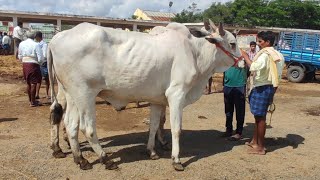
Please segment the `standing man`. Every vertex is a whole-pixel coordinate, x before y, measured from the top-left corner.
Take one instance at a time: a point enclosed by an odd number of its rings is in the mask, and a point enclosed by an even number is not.
[[[210,23],[208,19],[205,19],[204,22],[204,27],[201,28],[201,30],[207,32],[208,34],[212,34],[213,32],[213,30],[211,26],[210,27]],[[208,86],[207,84],[206,89],[204,93],[204,94],[209,95],[207,94],[211,94],[211,88],[213,80],[212,76],[211,76],[208,81]]]
[[[16,59],[18,59],[18,51],[19,45],[23,39],[23,37],[24,33],[22,27],[23,23],[22,22],[18,22],[18,26],[15,27],[13,31],[14,45],[17,49],[16,53],[15,51]]]
[[[248,55],[250,60],[252,61],[255,56],[257,53],[256,47],[257,45],[255,41],[251,41],[250,44],[250,48],[247,52]]]
[[[30,106],[31,107],[33,107],[41,105],[35,98],[36,94],[36,85],[41,82],[42,78],[39,64],[42,62],[43,58],[43,53],[39,44],[33,40],[35,36],[36,35],[32,32],[27,32],[27,39],[24,41],[20,43],[19,48],[18,56],[21,61],[22,61],[23,65],[23,71],[24,79],[26,80],[27,84],[27,90],[29,98]]]
[[[4,35],[2,39],[2,47],[4,51],[4,55],[8,55],[10,51],[11,40],[9,36],[8,36],[6,32],[4,32]]]
[[[255,119],[255,128],[253,137],[250,143],[246,143],[249,147],[248,152],[250,154],[254,154],[263,155],[266,153],[265,148],[265,143],[266,119],[266,115],[268,110],[268,106],[273,102],[273,98],[276,91],[279,85],[284,65],[284,57],[277,51],[272,47],[275,40],[275,36],[273,32],[269,31],[263,31],[257,34],[258,45],[261,49],[254,58],[251,62],[246,52],[241,52],[246,62],[250,67],[250,72],[253,73],[253,88],[249,96],[250,109]]]
[[[42,77],[45,81],[46,85],[46,96],[48,100],[50,98],[49,93],[49,88],[50,84],[49,80],[47,64],[47,46],[48,46],[46,42],[44,41],[43,40],[43,36],[42,32],[38,31],[35,34],[35,41],[38,42],[41,48],[43,56],[43,60],[41,64],[40,63],[40,68]],[[41,85],[41,81],[38,85],[37,83],[37,89],[36,98],[39,99],[39,93]]]
[[[224,74],[224,86],[223,90],[224,94],[225,112],[226,116],[226,131],[224,135],[224,136],[229,138],[227,139],[233,141],[237,141],[242,138],[242,134],[245,115],[245,101],[246,95],[245,97],[246,87],[246,80],[247,76],[246,69],[245,67],[239,67],[231,66]],[[233,116],[234,108],[236,111],[236,119],[237,123],[236,131],[234,135],[232,135],[233,131],[233,126],[232,124],[233,120]]]

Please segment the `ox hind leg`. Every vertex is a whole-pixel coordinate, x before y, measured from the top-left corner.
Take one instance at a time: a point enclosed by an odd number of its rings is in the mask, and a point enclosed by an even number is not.
[[[92,165],[84,158],[83,159],[82,153],[81,153],[78,139],[79,125],[79,113],[77,108],[74,102],[70,96],[66,95],[67,99],[67,106],[64,121],[65,128],[67,132],[69,139],[69,140],[75,163],[80,165],[80,169],[85,170],[92,169]]]
[[[159,127],[157,131],[157,139],[160,143],[162,149],[166,151],[167,151],[171,150],[171,146],[168,142],[168,141],[165,140],[164,135],[164,125],[166,121],[166,106],[163,106],[160,118],[160,123]]]
[[[65,155],[62,151],[59,144],[59,126],[63,116],[64,112],[66,108],[66,102],[65,95],[63,90],[60,85],[59,88],[59,90],[57,96],[58,103],[55,99],[50,108],[50,114],[51,134],[51,148],[53,151],[52,155],[56,158],[63,158],[66,156]]]
[[[113,161],[108,159],[106,152],[104,151],[99,143],[96,131],[96,119],[95,100],[96,94],[90,93],[90,91],[86,91],[86,92],[82,94],[86,94],[86,96],[82,96],[81,101],[77,101],[77,105],[80,117],[80,129],[86,137],[89,143],[95,152],[99,157],[101,163],[105,164],[105,168],[110,170],[117,169],[118,167]]]
[[[150,110],[151,108],[150,118],[150,122],[149,137],[147,147],[148,151],[150,154],[150,158],[154,160],[159,159],[159,157],[154,149],[155,143],[155,138],[157,131],[159,128],[159,127],[161,116],[163,109],[165,109],[165,106],[158,105],[152,104],[151,105]]]

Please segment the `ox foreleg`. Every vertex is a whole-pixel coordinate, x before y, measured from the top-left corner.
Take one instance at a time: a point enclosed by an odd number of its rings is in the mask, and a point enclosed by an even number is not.
[[[148,141],[147,148],[150,154],[150,158],[154,160],[157,159],[159,159],[159,157],[154,149],[155,143],[155,138],[157,131],[159,128],[161,114],[163,110],[164,107],[160,105],[151,104],[150,110],[151,108],[150,118],[150,122],[149,137]]]
[[[179,150],[180,152],[179,144],[179,140],[181,132],[182,124],[182,118],[183,106],[185,99],[185,94],[183,90],[177,89],[171,89],[166,93],[168,100],[170,112],[170,121],[172,137],[172,153],[173,165],[176,171],[181,171],[185,170],[181,163],[179,157]]]

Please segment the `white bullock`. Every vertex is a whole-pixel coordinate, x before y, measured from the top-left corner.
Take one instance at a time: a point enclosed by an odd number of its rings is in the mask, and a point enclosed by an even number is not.
[[[172,151],[173,165],[176,170],[184,170],[179,158],[179,138],[182,126],[182,112],[184,107],[196,101],[200,98],[210,76],[216,72],[224,72],[240,58],[241,54],[234,36],[223,28],[220,23],[219,29],[213,25],[216,31],[210,36],[199,38],[192,35],[186,26],[174,22],[164,27],[156,27],[148,34],[136,32],[130,32],[102,27],[87,23],[82,23],[72,29],[58,33],[50,42],[48,50],[48,64],[51,83],[53,82],[53,71],[57,77],[59,90],[56,97],[53,85],[51,89],[54,99],[51,109],[51,129],[53,156],[58,157],[64,157],[59,144],[58,132],[60,119],[65,110],[64,121],[69,139],[75,163],[79,164],[81,169],[89,169],[93,166],[83,157],[79,148],[78,135],[79,129],[83,132],[93,149],[98,155],[101,162],[105,164],[107,169],[114,169],[118,167],[109,159],[100,145],[96,133],[96,121],[95,98],[98,96],[110,102],[119,111],[130,102],[145,101],[151,103],[150,132],[147,147],[150,153],[150,157],[154,159],[158,157],[154,148],[155,144],[155,137],[161,120],[165,113],[166,106],[169,106],[172,138]],[[201,36],[203,32],[194,30],[194,35]]]

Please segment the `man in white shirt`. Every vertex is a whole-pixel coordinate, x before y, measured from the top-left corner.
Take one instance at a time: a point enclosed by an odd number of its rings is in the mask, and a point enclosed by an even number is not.
[[[9,36],[8,36],[6,32],[5,32],[3,37],[2,40],[2,46],[4,51],[4,55],[8,55],[10,50],[11,40]]]
[[[255,154],[262,155],[266,154],[265,143],[266,117],[268,110],[269,105],[273,102],[274,95],[279,85],[284,64],[284,59],[283,55],[272,47],[274,43],[275,39],[275,34],[270,31],[263,31],[258,33],[257,38],[259,47],[261,47],[261,49],[254,58],[253,61],[250,60],[248,54],[244,52],[241,52],[246,62],[250,66],[250,70],[253,74],[253,88],[249,96],[250,111],[254,115],[255,121],[255,128],[252,140],[246,143],[249,147],[248,152],[250,154]]]
[[[42,76],[42,77],[45,81],[46,85],[46,95],[47,99],[50,99],[49,92],[49,88],[50,84],[49,80],[47,64],[47,46],[48,46],[46,42],[44,41],[43,40],[43,36],[42,32],[38,31],[35,34],[35,41],[38,42],[42,50],[43,56],[43,60],[41,64],[40,63],[40,68]],[[36,98],[39,98],[39,93],[41,85],[41,81],[38,85],[37,83],[37,89]]]
[[[19,45],[23,39],[24,31],[23,33],[22,25],[23,25],[21,21],[20,23],[19,21],[18,26],[15,27],[13,31],[14,45],[17,49],[19,48]],[[18,50],[15,53],[16,55],[17,60],[18,58]]]
[[[23,64],[23,71],[24,79],[26,80],[27,84],[27,90],[29,98],[30,106],[31,107],[33,107],[41,105],[35,98],[36,94],[36,84],[41,82],[42,78],[39,64],[41,64],[44,58],[43,57],[43,53],[41,48],[39,44],[33,40],[35,35],[33,32],[27,32],[27,38],[25,41],[21,42],[19,46],[18,57],[22,62]]]

